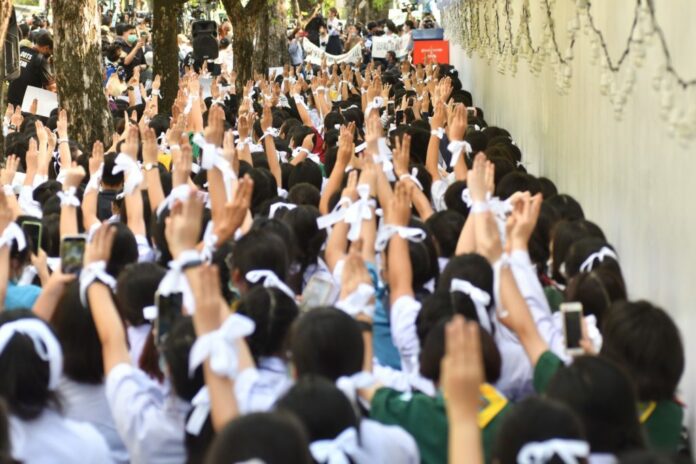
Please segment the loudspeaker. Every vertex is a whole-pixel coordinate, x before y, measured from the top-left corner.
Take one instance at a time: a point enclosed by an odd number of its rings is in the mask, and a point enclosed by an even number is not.
[[[14,7],[10,15],[9,23],[4,43],[4,63],[3,78],[8,81],[16,80],[21,75],[20,60],[20,48],[19,44],[21,34],[16,21]]]
[[[207,60],[212,60],[217,58],[219,53],[218,44],[216,39],[217,33],[217,25],[215,21],[201,20],[192,23],[192,30],[193,42],[192,40],[194,58],[198,61]]]

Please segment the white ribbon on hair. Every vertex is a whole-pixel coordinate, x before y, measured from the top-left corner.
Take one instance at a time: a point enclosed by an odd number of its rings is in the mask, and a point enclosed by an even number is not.
[[[319,440],[311,443],[309,448],[313,458],[319,463],[332,464],[351,464],[349,456],[359,451],[358,436],[355,427],[351,427],[346,429],[340,434],[332,440]]]
[[[607,258],[611,258],[618,261],[618,257],[614,251],[607,246],[603,246],[600,250],[596,252],[591,254],[581,265],[579,269],[580,272],[590,272],[594,269],[595,260],[601,263]]]
[[[18,224],[14,222],[10,222],[2,232],[0,235],[0,248],[6,246],[11,247],[13,241],[17,242],[17,249],[22,252],[27,246],[26,242],[26,238],[23,230]]]
[[[186,424],[185,430],[188,433],[195,436],[199,435],[206,420],[210,412],[210,395],[207,387],[203,386],[194,397],[191,401],[191,403],[193,410]]]
[[[468,154],[471,154],[473,150],[471,146],[468,142],[461,140],[463,141],[451,141],[448,145],[448,150],[451,154],[450,167],[454,168],[460,157],[462,152],[464,151]]]
[[[488,293],[465,280],[454,278],[450,284],[450,292],[460,292],[469,296],[475,307],[479,323],[487,332],[491,333],[492,329],[491,324],[490,317],[487,310],[487,306],[491,303],[491,297]]]
[[[16,334],[22,334],[30,337],[33,343],[36,354],[44,361],[48,362],[49,366],[49,379],[48,388],[52,391],[56,390],[63,370],[63,357],[61,347],[55,336],[46,323],[37,318],[24,318],[3,324],[0,328],[0,355]]]
[[[281,291],[294,300],[295,296],[294,291],[287,286],[273,271],[261,269],[263,270],[254,270],[247,272],[245,277],[245,279],[253,284],[259,283],[263,278],[263,286],[267,288],[275,288]]]
[[[80,201],[77,195],[77,191],[76,187],[70,186],[67,191],[61,191],[57,192],[57,195],[60,200],[60,206],[62,207],[67,206],[71,206],[76,208],[80,208]]]
[[[189,375],[192,376],[195,371],[206,359],[210,359],[210,368],[215,374],[232,379],[237,375],[238,364],[237,341],[251,335],[255,329],[254,321],[243,315],[234,312],[224,321],[219,329],[198,337],[191,348],[189,356]]]
[[[375,294],[375,290],[372,285],[361,283],[353,292],[346,297],[335,304],[335,307],[343,311],[354,318],[361,313],[366,315],[371,318],[374,316],[375,308],[374,300]]]
[[[297,206],[296,204],[281,202],[276,202],[271,205],[269,211],[269,218],[274,218],[279,209],[283,209],[292,210],[298,207]]]
[[[92,190],[99,191],[100,184],[103,176],[104,163],[102,162],[96,172],[90,176],[90,178],[85,189],[85,193],[86,193]]]
[[[182,293],[183,304],[189,314],[195,313],[195,300],[187,277],[184,272],[184,267],[192,264],[201,262],[200,254],[194,250],[186,250],[181,253],[178,259],[170,261],[168,265],[169,269],[160,283],[157,290],[160,295],[167,296],[176,293]]]
[[[158,316],[158,309],[156,305],[148,305],[150,306],[145,306],[143,309],[143,318],[149,321],[154,321]]]
[[[111,288],[113,292],[116,288],[116,279],[106,272],[106,262],[102,260],[90,263],[83,268],[80,273],[79,284],[79,294],[81,302],[84,307],[87,307],[87,291],[90,285],[96,281],[99,281]]]
[[[524,445],[518,454],[517,459],[518,464],[542,464],[550,461],[553,456],[557,456],[566,464],[579,464],[579,458],[588,458],[590,451],[589,443],[581,440],[563,439],[552,439],[542,442],[531,442]]]
[[[367,388],[375,384],[375,379],[371,372],[361,371],[348,376],[339,377],[336,381],[336,387],[343,392],[350,401],[353,406],[357,407],[357,401],[358,399],[357,390]]]
[[[143,181],[144,177],[136,161],[128,155],[124,153],[120,153],[115,160],[115,164],[112,170],[112,174],[124,173],[125,178],[123,192],[124,196],[132,194],[135,190]]]
[[[375,243],[375,249],[380,252],[385,250],[389,241],[395,234],[407,240],[415,243],[422,242],[427,236],[426,232],[423,229],[391,225],[383,225],[378,232]]]
[[[463,202],[465,203],[467,207],[471,209],[474,203],[470,193],[470,189],[466,188],[464,189],[463,189],[461,197]]]
[[[370,187],[366,184],[359,184],[356,189],[359,197],[359,199],[351,204],[345,211],[344,221],[350,225],[347,237],[351,242],[358,240],[359,239],[363,220],[370,220],[372,217],[372,210],[369,201]]]

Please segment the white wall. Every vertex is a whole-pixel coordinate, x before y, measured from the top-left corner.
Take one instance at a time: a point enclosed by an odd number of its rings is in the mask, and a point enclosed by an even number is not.
[[[651,85],[656,69],[663,61],[656,47],[651,47],[621,121],[615,120],[610,101],[599,94],[599,69],[591,65],[589,40],[582,34],[575,50],[571,88],[568,95],[560,96],[555,89],[553,73],[547,64],[539,77],[534,77],[521,60],[516,77],[498,75],[494,61],[491,65],[477,57],[470,59],[457,47],[452,48],[452,61],[458,68],[464,85],[473,92],[475,104],[484,108],[488,123],[508,128],[530,164],[530,172],[552,178],[562,192],[569,193],[581,202],[588,218],[598,223],[618,250],[631,299],[644,298],[656,302],[672,314],[681,329],[687,355],[687,370],[683,378],[683,398],[690,407],[687,412],[692,432],[696,430],[696,356],[690,355],[696,347],[696,286],[693,280],[696,256],[696,141],[686,145],[672,138],[658,115],[659,97]],[[693,0],[656,1],[658,22],[663,26],[677,72],[689,79],[696,78],[696,61],[693,46],[696,36],[693,26],[696,4]],[[606,0],[592,2],[592,10],[615,58],[623,50],[633,17],[634,0]],[[574,9],[575,0],[557,0],[556,15],[558,27],[564,32],[567,17]],[[538,0],[531,0],[532,20],[541,13]],[[696,91],[688,95],[676,93],[678,99],[691,98],[691,105],[696,105]],[[566,34],[560,33],[561,51],[567,47]],[[541,33],[534,26],[531,34],[537,42]],[[513,9],[519,13],[521,1],[513,0]],[[512,22],[515,31],[519,20]]]

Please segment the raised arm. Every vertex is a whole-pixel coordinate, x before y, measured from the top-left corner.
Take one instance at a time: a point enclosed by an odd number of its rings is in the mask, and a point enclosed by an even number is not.
[[[409,251],[408,243],[406,239],[397,233],[390,238],[388,252],[388,270],[390,290],[390,303],[392,304],[403,296],[414,296],[412,285],[413,274]],[[400,180],[396,185],[393,198],[385,213],[385,224],[400,227],[408,227],[410,215],[410,185]]]
[[[89,160],[90,180],[84,192],[82,205],[83,221],[84,230],[90,230],[93,225],[99,222],[97,214],[98,197],[101,180],[101,172],[104,168],[104,147],[101,141],[96,141],[93,146],[92,155]]]

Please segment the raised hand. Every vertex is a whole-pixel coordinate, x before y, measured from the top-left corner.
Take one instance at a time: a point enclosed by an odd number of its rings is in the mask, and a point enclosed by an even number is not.
[[[237,187],[232,201],[225,205],[224,215],[219,223],[215,222],[215,234],[218,238],[220,244],[234,236],[235,232],[241,227],[246,217],[251,205],[254,184],[252,179],[248,174],[237,183]]]
[[[66,109],[61,109],[58,116],[57,125],[57,133],[59,139],[64,140],[68,138],[68,118]]]
[[[172,256],[176,259],[182,251],[195,249],[201,233],[201,224],[203,209],[203,202],[196,193],[192,193],[184,203],[179,202],[175,203],[166,221],[165,230],[165,236]]]
[[[448,136],[450,140],[463,140],[468,126],[466,106],[462,104],[457,104],[453,112],[450,117],[448,125]]]
[[[0,184],[4,186],[5,185],[11,185],[17,171],[19,164],[19,158],[15,155],[9,155],[6,159],[4,168],[0,170]]]
[[[89,160],[89,166],[90,176],[95,175],[99,168],[102,164],[104,160],[104,147],[101,141],[97,141],[93,143],[92,155]]]
[[[149,128],[141,132],[142,144],[142,152],[143,162],[146,164],[156,164],[158,159],[158,154],[159,150],[155,133],[153,129]]]
[[[84,256],[84,266],[100,261],[109,261],[111,254],[113,242],[116,234],[116,229],[110,223],[103,223],[93,235],[91,240],[86,244]]]
[[[408,226],[411,214],[411,191],[412,185],[404,181],[398,181],[395,187],[394,195],[391,198],[388,207],[384,212],[385,224],[397,226]]]

